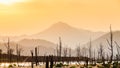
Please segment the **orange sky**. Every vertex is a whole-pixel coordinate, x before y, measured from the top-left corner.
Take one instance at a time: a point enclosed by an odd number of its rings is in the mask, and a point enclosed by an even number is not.
[[[108,31],[109,29],[109,24],[113,24],[112,25],[115,30],[120,30],[119,25],[120,27],[120,1],[118,0],[24,0],[23,2],[19,2],[9,5],[1,4],[0,2],[0,35],[14,35],[29,34],[33,34],[41,31],[47,28],[51,25],[60,21],[62,21],[71,25],[78,28],[82,28],[91,30],[96,31]]]

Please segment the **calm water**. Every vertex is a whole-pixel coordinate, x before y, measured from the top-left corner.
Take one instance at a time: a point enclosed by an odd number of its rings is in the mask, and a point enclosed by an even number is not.
[[[31,66],[31,63],[27,62],[23,63],[2,63],[1,62],[0,67],[9,67],[7,66],[12,65],[15,66],[13,65],[19,66],[17,65],[22,66]]]
[[[12,65],[15,66],[13,65],[19,66],[17,65],[22,66],[28,67],[26,66],[31,66],[31,63],[29,62],[24,62],[22,63],[2,63],[1,62],[0,67],[9,67],[7,66]],[[71,62],[71,64],[78,64],[78,62]],[[39,63],[39,65],[45,65],[43,63]],[[84,64],[84,62],[79,62],[80,64]],[[64,64],[67,64],[65,61]]]
[[[2,63],[0,64],[0,68],[5,68],[9,66],[9,65],[13,65],[14,67],[14,65],[18,66],[18,65],[22,67],[30,67],[31,65],[31,63],[29,62],[24,62],[20,63],[10,63],[12,64],[8,63]],[[80,62],[70,62],[70,64],[75,65],[76,64],[80,64],[78,63],[83,64],[84,64],[86,63],[82,61]],[[43,63],[39,63],[40,66],[45,65]],[[65,61],[64,64],[67,64]],[[107,61],[106,62],[107,64]],[[120,62],[120,61],[119,60],[119,62]]]

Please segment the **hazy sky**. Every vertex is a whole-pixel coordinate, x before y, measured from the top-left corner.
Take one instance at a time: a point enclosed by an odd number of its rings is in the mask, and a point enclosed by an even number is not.
[[[108,31],[109,29],[109,25],[112,24],[114,30],[120,30],[120,0],[22,0],[22,2],[20,2],[16,0],[13,0],[17,2],[10,4],[3,4],[2,0],[1,2],[0,0],[0,35],[14,35],[29,34],[33,34],[41,31],[47,28],[51,25],[60,21],[62,21],[71,25],[75,27],[80,28],[87,29],[95,31]],[[4,0],[7,1],[9,2],[9,0]]]

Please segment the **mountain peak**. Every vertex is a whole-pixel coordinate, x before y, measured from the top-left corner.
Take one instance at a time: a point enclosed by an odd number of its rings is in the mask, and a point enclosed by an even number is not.
[[[63,22],[59,22],[52,25],[55,27],[71,27],[69,25]]]
[[[62,28],[60,29],[65,28],[69,28],[72,27],[67,24],[68,23],[61,22],[59,22],[54,24],[53,23],[52,28]]]

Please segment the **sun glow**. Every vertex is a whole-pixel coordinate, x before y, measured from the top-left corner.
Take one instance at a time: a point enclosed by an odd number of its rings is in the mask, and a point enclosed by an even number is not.
[[[11,5],[17,3],[22,2],[22,0],[0,0],[0,4],[5,5]]]

